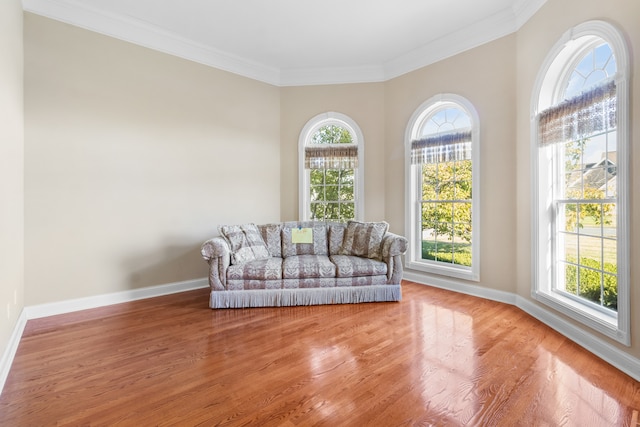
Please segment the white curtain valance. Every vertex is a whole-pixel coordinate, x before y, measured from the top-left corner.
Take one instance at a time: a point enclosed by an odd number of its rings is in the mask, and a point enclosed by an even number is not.
[[[412,141],[411,146],[411,164],[417,164],[434,163],[467,160],[471,160],[472,140],[472,136],[471,131],[465,132],[452,133],[429,137]]]
[[[358,165],[358,147],[352,145],[344,147],[337,144],[334,146],[327,146],[315,147],[311,146],[305,147],[305,169],[356,169]]]
[[[539,113],[538,118],[539,141],[540,145],[544,145],[561,142],[574,141],[586,138],[596,133],[616,129],[617,113],[617,99],[615,81],[609,81],[575,97],[564,101]]]

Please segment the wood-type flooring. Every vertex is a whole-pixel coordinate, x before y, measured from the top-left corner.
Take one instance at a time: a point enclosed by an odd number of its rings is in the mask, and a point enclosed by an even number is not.
[[[0,400],[0,426],[116,426],[519,426],[629,426],[634,409],[640,409],[640,383],[585,350],[516,307],[405,281],[402,302],[294,307],[217,310],[208,309],[208,289],[204,289],[28,321]]]

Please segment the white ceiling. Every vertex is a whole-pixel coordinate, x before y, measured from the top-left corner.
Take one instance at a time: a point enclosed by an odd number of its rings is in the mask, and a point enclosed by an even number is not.
[[[248,0],[23,0],[24,10],[265,82],[281,86],[384,81],[514,32],[542,6],[545,0]]]

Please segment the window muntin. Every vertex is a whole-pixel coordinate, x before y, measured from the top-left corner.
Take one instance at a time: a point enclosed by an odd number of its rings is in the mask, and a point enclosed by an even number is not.
[[[362,202],[360,184],[361,186],[362,137],[358,127],[350,118],[338,113],[326,113],[315,117],[308,122],[300,136],[301,170],[301,196],[300,217],[305,220],[340,222],[360,218]]]
[[[556,45],[539,77],[536,91],[534,133],[534,178],[536,182],[533,223],[534,237],[534,297],[575,319],[621,342],[629,344],[628,282],[628,242],[626,238],[628,223],[628,167],[626,163],[628,140],[627,58],[624,43],[617,30],[605,23],[594,21],[582,25],[565,34],[566,38]],[[548,112],[557,116],[550,134],[545,126]]]
[[[412,236],[406,263],[410,268],[472,280],[479,280],[479,234],[474,224],[479,225],[476,194],[477,180],[477,155],[475,146],[477,138],[477,122],[473,108],[466,100],[455,95],[441,95],[423,104],[417,111],[408,126],[408,159],[410,203],[407,235]]]

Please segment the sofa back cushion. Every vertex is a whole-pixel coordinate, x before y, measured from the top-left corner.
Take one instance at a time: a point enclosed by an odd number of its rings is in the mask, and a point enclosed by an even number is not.
[[[331,224],[328,231],[329,243],[329,255],[339,255],[342,244],[344,239],[344,235],[346,228],[346,224],[341,223],[339,224]]]
[[[279,223],[272,224],[258,225],[259,230],[271,256],[271,257],[282,258],[282,250],[281,235],[282,225]]]
[[[222,237],[226,240],[230,247],[231,253],[231,264],[241,264],[250,261],[269,258],[271,257],[266,245],[263,240],[259,230],[255,224],[246,224],[242,225],[227,225],[219,226],[219,231]]]
[[[282,258],[300,255],[328,255],[328,249],[327,228],[324,223],[306,222],[285,222],[282,226]],[[293,243],[292,236],[292,229],[300,229],[303,228],[312,228],[313,243]]]
[[[382,240],[388,229],[388,223],[384,222],[368,222],[348,221],[339,255],[351,255],[380,260],[382,257]]]

